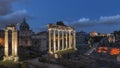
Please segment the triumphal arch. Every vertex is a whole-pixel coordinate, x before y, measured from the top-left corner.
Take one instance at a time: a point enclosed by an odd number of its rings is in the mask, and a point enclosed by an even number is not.
[[[5,34],[4,38],[5,36],[4,41],[4,58],[3,56],[4,60],[2,61],[11,60],[15,62],[19,61],[18,60],[18,38],[17,29],[15,25],[8,25],[10,26],[6,26],[5,30]],[[11,54],[9,54],[10,50],[8,49],[10,49],[9,44],[10,39],[8,38],[10,38],[9,35],[9,31],[11,31],[11,37],[12,35],[11,40],[11,44],[12,42],[11,46],[12,50],[11,48]]]
[[[65,51],[71,49],[77,50],[76,49],[76,34],[75,29],[69,26],[67,26],[60,22],[57,22],[57,24],[48,24],[48,34],[49,32],[48,36],[49,40],[48,45],[48,51],[49,49],[48,53],[50,54],[54,54],[52,55],[57,56],[55,54],[60,51]]]

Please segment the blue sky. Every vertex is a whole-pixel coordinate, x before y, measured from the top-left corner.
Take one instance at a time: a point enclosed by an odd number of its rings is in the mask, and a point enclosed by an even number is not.
[[[105,33],[111,32],[115,30],[120,30],[120,0],[19,0],[13,0],[15,1],[10,0],[6,0],[6,2],[11,6],[9,10],[13,10],[9,13],[7,13],[5,14],[0,16],[2,18],[4,17],[6,21],[5,22],[11,21],[11,22],[17,22],[15,21],[21,22],[21,20],[23,17],[27,17],[27,19],[28,23],[33,30],[38,32],[39,31],[44,28],[48,28],[45,26],[49,23],[55,23],[57,21],[64,21],[66,25],[71,25],[76,28],[77,31],[81,31],[82,30],[87,32],[94,31]],[[13,20],[16,18],[16,20],[14,21]],[[2,20],[3,23],[5,21],[3,20]],[[8,1],[12,1],[10,2],[8,3]],[[1,1],[1,2],[5,3],[2,1]],[[6,18],[7,16],[7,20]],[[1,18],[0,21],[1,22]],[[12,21],[10,20],[12,19]],[[20,17],[17,17],[18,16]]]

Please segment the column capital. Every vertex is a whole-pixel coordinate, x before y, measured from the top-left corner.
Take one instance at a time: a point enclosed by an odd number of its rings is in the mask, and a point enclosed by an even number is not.
[[[62,30],[58,29],[58,33],[59,32]]]
[[[68,30],[70,32],[73,30]]]
[[[61,30],[62,32],[66,30]]]
[[[58,30],[56,28],[52,28],[52,30]]]
[[[67,29],[63,30],[67,32],[68,30]]]
[[[48,28],[49,31],[53,29],[49,28]]]

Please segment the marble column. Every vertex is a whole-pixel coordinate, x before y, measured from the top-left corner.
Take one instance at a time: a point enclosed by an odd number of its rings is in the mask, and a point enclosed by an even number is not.
[[[66,29],[66,49],[68,49],[68,31]]]
[[[4,43],[5,41],[4,45],[5,43],[4,49],[5,47],[4,52],[5,55],[7,58],[8,54],[8,30],[5,30],[5,38]]]
[[[53,32],[53,44],[54,54],[56,51],[56,29],[54,29]]]
[[[64,30],[62,30],[62,50],[64,50]]]
[[[15,56],[18,56],[18,36],[17,31],[14,32],[15,38],[15,47],[14,45],[15,49],[15,51],[14,49],[15,53]]]
[[[72,42],[71,39],[72,41],[71,34],[71,30],[69,30],[69,49],[73,48],[71,46]]]
[[[73,39],[74,45],[73,43],[73,47],[76,51],[76,34],[75,29],[73,33],[73,37],[74,41]]]
[[[15,41],[16,35],[15,37],[15,32],[16,31],[12,30],[12,56],[16,55],[15,54],[15,43],[16,39]]]
[[[58,52],[60,49],[60,30],[58,30]]]
[[[49,49],[49,53],[51,53],[51,29],[48,29],[49,34],[48,38],[49,36],[49,47],[48,45]]]

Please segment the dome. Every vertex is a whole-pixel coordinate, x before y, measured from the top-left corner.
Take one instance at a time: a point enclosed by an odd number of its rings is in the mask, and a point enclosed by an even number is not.
[[[63,22],[62,21],[58,21],[56,24],[56,25],[65,26]]]
[[[25,18],[24,17],[23,21],[20,26],[20,30],[29,30],[29,25],[27,23]]]

